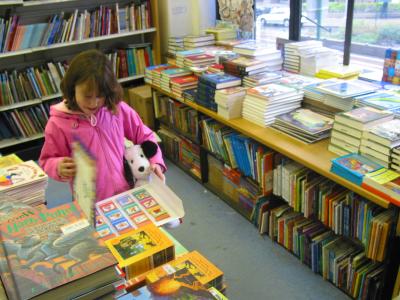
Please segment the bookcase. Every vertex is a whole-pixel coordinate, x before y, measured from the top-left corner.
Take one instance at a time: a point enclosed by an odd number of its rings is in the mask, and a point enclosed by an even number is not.
[[[58,86],[66,67],[66,62],[81,51],[92,49],[98,49],[109,55],[115,67],[119,82],[123,85],[137,85],[143,82],[145,65],[160,63],[160,39],[158,17],[158,4],[156,0],[89,0],[85,1],[71,0],[35,0],[31,1],[11,0],[0,2],[0,39],[4,42],[0,49],[0,126],[4,127],[14,121],[14,131],[0,133],[0,153],[5,154],[15,152],[25,159],[36,158],[43,142],[43,130],[48,117],[49,106],[61,100],[61,94]],[[13,42],[6,45],[8,34]],[[126,67],[122,67],[121,60],[125,60]],[[16,22],[20,27],[13,26]],[[31,87],[26,87],[27,82]]]
[[[223,118],[215,112],[199,105],[194,102],[190,102],[176,96],[166,91],[155,85],[151,85],[155,105],[156,117],[157,119],[157,113],[160,109],[160,105],[157,99],[164,96],[177,103],[176,106],[185,106],[197,112],[200,121],[201,116],[209,118],[231,128],[240,134],[250,138],[274,151],[275,153],[279,153],[302,165],[320,175],[357,194],[384,209],[394,209],[396,212],[397,228],[396,233],[390,238],[387,257],[384,262],[386,278],[388,284],[385,300],[397,295],[400,283],[400,277],[398,277],[394,289],[393,286],[398,270],[399,262],[399,258],[394,254],[399,252],[399,232],[398,209],[393,207],[388,201],[365,190],[361,187],[350,182],[341,177],[330,172],[331,160],[335,155],[327,150],[329,141],[325,140],[312,144],[307,145],[271,128],[266,128],[258,126],[244,119],[236,119],[228,120]],[[210,183],[210,175],[212,175],[213,180],[222,174],[211,165],[210,161],[220,161],[221,164],[227,164],[226,160],[211,151],[201,143],[200,136],[195,139],[191,136],[187,136],[187,132],[181,130],[172,125],[174,124],[161,119],[159,123],[161,127],[165,126],[180,138],[188,140],[199,147],[200,171],[201,176],[195,178],[221,198],[245,217],[250,220],[252,213],[248,210],[243,210],[243,205],[239,205],[231,200],[229,196]],[[186,166],[182,165],[182,160],[173,156],[172,160],[193,177],[192,173]]]

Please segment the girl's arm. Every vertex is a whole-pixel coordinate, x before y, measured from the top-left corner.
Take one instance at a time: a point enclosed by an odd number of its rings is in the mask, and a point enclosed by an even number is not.
[[[130,140],[135,144],[142,144],[144,141],[149,140],[157,144],[157,141],[154,135],[152,130],[145,125],[138,114],[129,106],[125,102],[120,102],[120,108],[123,115],[123,119],[124,133],[125,137]],[[167,170],[162,155],[161,149],[158,147],[157,154],[150,159],[150,164],[158,164],[162,167],[164,172]]]
[[[71,155],[70,148],[64,135],[50,119],[46,125],[45,132],[45,140],[40,156],[39,160],[39,164],[48,175],[50,177],[58,181],[66,181],[66,179],[61,177],[58,173],[58,166],[61,161],[66,157],[70,157]]]

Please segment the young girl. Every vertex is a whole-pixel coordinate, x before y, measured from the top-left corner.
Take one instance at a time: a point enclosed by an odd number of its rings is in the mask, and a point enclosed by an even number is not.
[[[72,157],[71,144],[75,137],[82,141],[90,152],[95,156],[97,169],[96,178],[96,202],[127,190],[129,186],[124,177],[123,159],[124,151],[124,137],[136,144],[140,144],[147,140],[156,141],[152,131],[144,124],[136,112],[125,103],[121,101],[122,97],[122,89],[113,72],[111,63],[104,54],[96,50],[90,50],[81,53],[73,59],[61,83],[61,90],[64,98],[62,102],[51,107],[50,112],[50,118],[45,129],[45,141],[40,156],[39,163],[48,175],[55,180],[72,182],[74,176],[76,172],[76,167]],[[150,159],[151,166],[155,174],[163,180],[166,168],[159,148],[157,154]]]

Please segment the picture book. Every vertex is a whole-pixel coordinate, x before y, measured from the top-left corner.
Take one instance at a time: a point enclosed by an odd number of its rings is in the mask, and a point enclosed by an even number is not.
[[[272,84],[268,84],[248,89],[247,94],[261,98],[270,98],[277,97],[285,95],[285,96],[289,96],[295,94],[296,96],[297,92],[296,89],[287,86],[271,83]]]
[[[386,92],[375,92],[373,93],[356,97],[355,99],[358,103],[362,103],[364,105],[371,106],[380,109],[387,110],[391,110],[400,108],[400,95],[394,93]]]
[[[174,259],[175,258],[174,245],[172,241],[157,227],[154,224],[150,223],[137,229],[108,240],[104,242],[117,260],[120,268],[124,269],[127,279],[130,279]]]
[[[183,218],[184,214],[184,210],[181,199],[166,185],[156,176],[152,175],[150,182],[142,186],[135,188],[95,203],[96,217],[96,229],[100,235],[105,238],[110,235],[119,235],[132,229],[136,229],[149,223],[153,223],[157,226],[161,226],[171,221]]]
[[[73,153],[73,158],[76,165],[76,173],[73,184],[74,186],[74,200],[77,201],[80,206],[91,224],[94,225],[94,204],[96,200],[96,163],[94,157],[88,151],[81,141],[75,140],[72,145]]]
[[[363,181],[362,186],[371,192],[376,194],[398,206],[400,206],[400,174],[392,170],[383,168],[373,172],[369,173],[365,175]]]
[[[281,115],[276,118],[282,122],[287,124],[291,127],[297,128],[311,134],[317,134],[332,129],[333,119],[329,118],[313,112],[307,109],[298,109],[289,113]]]
[[[15,154],[11,154],[4,156],[0,156],[0,169],[17,164],[24,162]]]
[[[377,122],[381,122],[393,119],[393,115],[392,112],[379,110],[371,107],[360,107],[347,112],[340,113],[335,116],[335,120],[343,124],[362,130],[364,127],[364,125],[373,125]]]
[[[186,267],[172,272],[167,273],[166,275],[154,282],[152,282],[128,294],[121,297],[122,300],[128,300],[130,299],[135,300],[156,299],[160,300],[177,299],[189,299],[193,300],[197,299],[206,300],[218,299],[203,285],[195,277]]]
[[[1,268],[1,277],[9,279],[5,285],[7,293],[10,288],[18,295],[18,299],[30,299],[36,296],[44,296],[48,299],[75,298],[98,287],[118,280],[115,271],[116,260],[90,225],[76,201],[50,209],[43,205],[32,207],[21,204],[3,203],[0,207],[0,220],[1,246],[5,257],[2,261],[7,264],[7,269]]]
[[[0,169],[0,194],[5,193],[9,190],[11,190],[34,183],[34,182],[46,180],[47,182],[47,176],[44,172],[33,160],[24,162],[5,167]]]
[[[398,119],[394,119],[389,121],[381,123],[380,123],[370,128],[369,129],[369,133],[371,133],[379,138],[385,139],[386,140],[391,143],[395,142],[400,141],[400,120]]]
[[[331,84],[326,84],[322,83],[316,87],[319,91],[336,96],[340,98],[347,98],[369,93],[374,92],[378,88],[359,81],[338,81]]]
[[[332,160],[332,166],[331,171],[361,186],[363,176],[368,173],[373,172],[382,168],[382,166],[378,164],[363,156],[353,153],[347,155],[336,158]]]

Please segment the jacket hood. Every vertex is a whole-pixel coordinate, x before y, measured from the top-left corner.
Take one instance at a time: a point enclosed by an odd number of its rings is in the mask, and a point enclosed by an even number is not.
[[[101,110],[105,109],[104,107],[100,108],[96,113],[89,116],[88,116],[82,112],[69,110],[64,101],[63,101],[59,103],[51,106],[50,109],[50,116],[73,120],[87,120],[92,126],[96,126],[97,122],[97,118],[96,115],[98,115]]]

